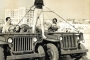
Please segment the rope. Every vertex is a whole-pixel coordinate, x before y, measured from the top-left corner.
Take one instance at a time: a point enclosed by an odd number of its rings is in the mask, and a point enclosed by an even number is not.
[[[29,10],[28,9],[28,13],[27,11],[26,13],[18,23],[18,24],[15,25],[19,25],[19,24],[23,19],[29,12],[30,10],[31,12],[31,8],[34,6],[31,6]]]
[[[77,32],[79,32],[77,28],[76,28],[71,24],[69,23],[63,18],[55,12],[51,10],[51,9],[46,6],[45,7],[55,14],[59,17],[64,21],[74,28],[74,30],[75,28]]]
[[[48,9],[53,13],[57,15],[59,17],[64,21],[74,28],[77,32],[79,32],[77,28],[76,28],[71,24],[69,23],[63,18],[55,12],[51,10],[51,9],[44,5],[47,9]],[[28,11],[22,18],[17,25],[20,23],[27,14],[28,13],[29,13],[30,10],[31,12],[31,8],[35,5],[31,6],[29,10]],[[38,18],[39,18],[39,17],[38,16]]]

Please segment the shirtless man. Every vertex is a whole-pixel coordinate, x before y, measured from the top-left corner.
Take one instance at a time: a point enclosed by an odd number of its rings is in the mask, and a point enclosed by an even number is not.
[[[4,26],[3,25],[2,33],[5,33],[10,31],[8,30],[11,25],[11,18],[10,17],[6,17],[6,22]]]
[[[52,21],[52,23],[48,30],[53,32],[57,31],[60,27],[57,22],[57,19],[55,17]]]

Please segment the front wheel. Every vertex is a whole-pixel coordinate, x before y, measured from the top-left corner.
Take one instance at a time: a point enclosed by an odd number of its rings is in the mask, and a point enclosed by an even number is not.
[[[58,60],[59,58],[59,53],[57,47],[53,44],[49,43],[48,45],[47,43],[47,51],[45,52],[47,52],[46,56],[46,60]]]
[[[89,59],[85,56],[83,56],[78,60],[87,60]]]
[[[87,53],[86,52],[82,54],[84,55],[78,60],[88,60],[87,56],[86,58]],[[86,49],[84,45],[82,44],[80,44],[80,49]]]
[[[87,56],[86,58],[87,53],[86,52],[79,54],[79,57],[74,60],[88,60]],[[79,48],[80,49],[86,49],[84,45],[80,43]]]
[[[44,48],[41,46],[39,46],[38,49],[38,53],[46,54],[45,53]],[[45,56],[41,57],[39,57],[38,60],[45,60]]]
[[[5,60],[4,57],[5,59],[4,54],[4,48],[3,50],[2,46],[0,46],[0,60]]]

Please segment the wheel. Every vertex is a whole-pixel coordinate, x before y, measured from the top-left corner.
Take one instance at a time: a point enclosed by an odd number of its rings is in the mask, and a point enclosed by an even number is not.
[[[4,54],[4,50],[0,45],[0,60],[5,60]]]
[[[79,60],[89,60],[86,56],[82,56]]]
[[[38,49],[38,53],[42,53],[45,54],[44,48],[41,46],[39,46]],[[38,60],[45,60],[45,56],[43,57],[39,57]]]
[[[48,45],[47,43],[47,49],[46,60],[58,60],[59,58],[59,53],[57,47],[53,44],[49,43]]]
[[[87,53],[85,52],[86,53],[81,53],[80,52],[79,57],[78,57],[74,60],[88,60],[87,56],[86,58]],[[79,49],[86,49],[84,45],[83,44],[79,44]]]
[[[86,58],[87,53],[86,52],[82,54],[84,55],[78,60],[88,60],[87,56]],[[84,45],[82,44],[80,44],[80,49],[86,49]]]

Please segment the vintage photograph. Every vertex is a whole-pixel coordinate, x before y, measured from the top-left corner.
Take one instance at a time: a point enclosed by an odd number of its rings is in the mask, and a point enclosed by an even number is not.
[[[90,60],[90,39],[90,0],[0,0],[0,60]]]

